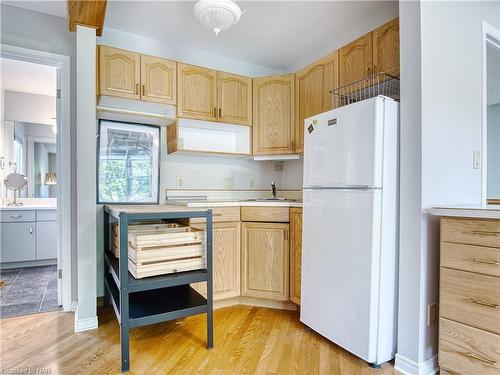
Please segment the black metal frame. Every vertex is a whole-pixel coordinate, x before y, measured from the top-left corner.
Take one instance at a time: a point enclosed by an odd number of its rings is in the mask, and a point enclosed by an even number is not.
[[[138,123],[123,121],[100,119],[98,122],[98,129],[96,149],[96,203],[106,205],[104,204],[123,205],[154,205],[159,203],[160,195],[160,182],[161,178],[160,174],[161,168],[161,127],[154,125]],[[103,121],[120,124],[132,125],[136,125],[154,128],[158,130],[158,167],[157,190],[156,202],[107,202],[99,200],[99,174],[100,152],[101,123],[101,122]]]
[[[117,213],[112,207],[104,206],[104,223],[105,265],[104,269],[105,291],[105,304],[112,304],[120,326],[121,360],[121,371],[126,372],[130,369],[129,346],[129,329],[145,325],[157,323],[203,313],[207,313],[207,349],[213,348],[212,241],[212,210],[172,212],[131,213],[121,212]],[[206,270],[199,270],[163,275],[141,279],[135,279],[128,271],[128,223],[141,221],[187,219],[190,218],[206,218],[206,256],[207,266]],[[111,251],[110,225],[112,221],[119,223],[120,255],[119,259],[115,258]],[[197,282],[207,282],[207,298],[203,297],[188,285]]]

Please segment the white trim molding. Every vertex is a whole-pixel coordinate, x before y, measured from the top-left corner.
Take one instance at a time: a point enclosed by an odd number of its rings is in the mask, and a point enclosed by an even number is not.
[[[56,172],[58,181],[57,192],[58,206],[57,210],[58,224],[58,268],[62,271],[61,288],[62,296],[61,300],[64,311],[72,311],[72,277],[71,220],[71,169],[70,165],[71,157],[71,140],[70,136],[71,126],[71,99],[70,95],[71,85],[70,79],[71,75],[70,56],[62,55],[42,51],[23,48],[4,44],[0,44],[0,57],[56,67],[59,73],[58,88],[58,106],[60,110],[57,114],[57,168]]]
[[[98,320],[97,316],[85,318],[76,318],[79,316],[78,311],[78,306],[77,304],[75,315],[75,322],[74,331],[77,332],[82,332],[90,330],[97,329],[98,327]]]
[[[435,374],[439,372],[438,361],[438,354],[422,362],[418,363],[406,357],[396,353],[395,360],[395,370],[403,374],[408,375],[430,375]]]

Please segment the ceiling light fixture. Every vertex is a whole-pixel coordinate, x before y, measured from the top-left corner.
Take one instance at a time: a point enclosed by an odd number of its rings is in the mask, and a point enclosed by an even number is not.
[[[242,13],[243,13],[238,5],[232,0],[200,0],[194,5],[193,10],[194,14],[201,24],[210,30],[214,31],[216,35],[237,23],[241,17]]]

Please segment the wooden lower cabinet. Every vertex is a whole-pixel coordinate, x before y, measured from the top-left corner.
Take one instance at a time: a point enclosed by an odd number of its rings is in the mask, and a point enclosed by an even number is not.
[[[289,301],[289,224],[277,223],[264,223],[244,222],[242,225],[242,263],[241,267],[242,279],[242,296],[253,297],[285,301]]]
[[[467,375],[500,375],[500,274],[498,270],[500,259],[500,220],[443,217],[441,221],[440,284],[439,333],[439,364],[444,373]]]
[[[213,226],[213,287],[213,301],[240,296],[240,222],[232,222],[230,223],[214,223]],[[198,283],[192,285],[196,290],[206,296],[206,283]],[[205,229],[205,224],[194,224],[193,227],[201,229]]]
[[[290,211],[290,300],[296,304],[300,304],[301,290],[301,270],[302,248],[302,208],[291,208]]]

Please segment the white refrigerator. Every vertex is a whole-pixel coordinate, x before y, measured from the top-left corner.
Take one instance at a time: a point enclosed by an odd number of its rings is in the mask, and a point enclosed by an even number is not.
[[[399,152],[399,104],[390,98],[380,96],[328,111],[305,120],[302,267],[301,306],[301,321],[326,338],[373,365],[377,365],[394,358],[396,348],[397,318],[399,190],[398,160]]]

